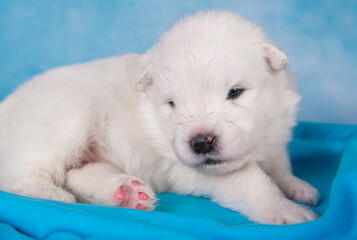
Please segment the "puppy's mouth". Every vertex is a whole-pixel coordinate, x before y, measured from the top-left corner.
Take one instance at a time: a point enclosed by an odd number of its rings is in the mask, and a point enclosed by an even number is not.
[[[210,158],[207,158],[202,164],[202,165],[211,166],[218,165],[222,164],[222,160]]]
[[[237,169],[235,165],[236,162],[240,162],[233,159],[229,159],[215,158],[209,157],[207,158],[206,158],[194,167],[197,169],[197,170],[205,174],[209,174],[209,175],[213,174],[215,175],[226,174],[233,171]]]

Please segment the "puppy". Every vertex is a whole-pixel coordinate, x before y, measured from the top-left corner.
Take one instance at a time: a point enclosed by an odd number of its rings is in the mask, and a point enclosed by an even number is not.
[[[170,191],[178,193],[209,197],[220,205],[241,213],[254,222],[270,224],[293,224],[309,221],[318,217],[316,213],[301,205],[291,202],[288,198],[312,205],[318,204],[319,192],[310,185],[292,175],[286,145],[290,138],[291,128],[295,125],[296,105],[300,98],[293,79],[287,70],[290,61],[283,51],[265,38],[262,30],[234,13],[222,11],[208,11],[187,17],[177,23],[161,37],[159,43],[144,55],[133,54],[50,70],[26,83],[0,104],[0,190],[32,197],[71,202],[79,201],[94,204],[152,210],[156,202],[155,193]]]

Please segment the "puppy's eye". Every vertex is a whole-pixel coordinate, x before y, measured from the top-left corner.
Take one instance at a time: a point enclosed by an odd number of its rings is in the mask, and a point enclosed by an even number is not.
[[[168,103],[169,104],[171,108],[175,108],[175,103],[171,100],[169,100]]]
[[[237,88],[239,87],[230,89],[227,95],[227,99],[232,100],[236,99],[237,97],[241,95],[244,90],[245,89]]]

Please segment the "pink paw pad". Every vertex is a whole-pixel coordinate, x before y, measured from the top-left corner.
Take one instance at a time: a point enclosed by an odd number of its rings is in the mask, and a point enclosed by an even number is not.
[[[142,200],[148,200],[149,198],[149,197],[146,193],[142,192],[140,192],[138,196],[139,199]]]
[[[122,201],[126,199],[126,195],[124,191],[123,187],[119,187],[115,193],[114,195],[117,200]]]
[[[134,186],[139,186],[140,184],[140,182],[136,180],[133,180],[132,182],[131,180],[131,184]]]
[[[145,205],[139,204],[138,205],[137,204],[135,208],[141,210],[147,210],[147,207],[143,206]]]

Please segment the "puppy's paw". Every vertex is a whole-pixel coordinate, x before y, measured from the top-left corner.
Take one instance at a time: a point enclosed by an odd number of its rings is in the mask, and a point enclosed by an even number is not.
[[[264,223],[270,224],[277,225],[286,225],[302,223],[306,222],[311,221],[318,218],[320,216],[308,208],[307,208],[297,204],[289,201],[288,203],[283,204],[279,207],[275,209],[271,212],[272,216]]]
[[[154,193],[149,186],[142,181],[138,179],[128,179],[127,182],[117,188],[113,196],[116,202],[117,206],[128,208],[132,208],[144,210],[154,210],[154,204],[157,200]]]
[[[287,181],[287,186],[282,189],[285,195],[290,199],[298,201],[311,206],[316,206],[318,203],[320,199],[320,195],[318,191],[312,186],[308,183],[298,178],[294,177]]]

